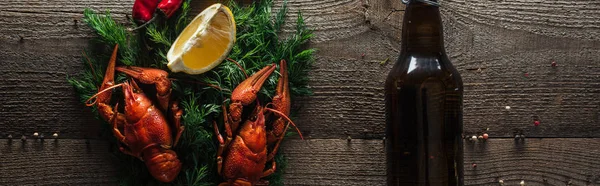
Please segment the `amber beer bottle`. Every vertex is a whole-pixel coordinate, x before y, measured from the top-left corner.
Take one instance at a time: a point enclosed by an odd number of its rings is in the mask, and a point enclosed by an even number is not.
[[[463,186],[462,108],[463,88],[461,77],[446,55],[443,43],[443,33],[439,7],[423,2],[425,0],[412,0],[407,6],[404,15],[400,57],[390,71],[385,84],[386,126],[387,185],[392,186]]]

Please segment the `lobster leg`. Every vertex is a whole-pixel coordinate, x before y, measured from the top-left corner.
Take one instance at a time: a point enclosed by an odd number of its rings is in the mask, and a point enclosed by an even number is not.
[[[174,125],[177,130],[177,133],[175,137],[175,140],[172,146],[176,146],[185,128],[185,127],[181,125],[181,119],[183,112],[183,110],[178,107],[178,103],[176,100],[171,106],[171,111]]]
[[[269,108],[265,108],[265,110],[269,111],[274,114],[281,118],[279,119],[285,119],[285,122],[289,123],[285,126],[284,132],[285,130],[286,132],[290,124],[297,128],[296,129],[301,139],[304,139],[301,132],[291,120],[290,118],[283,113],[277,110]],[[275,146],[269,154],[268,153],[267,160],[272,160],[278,151],[279,145],[283,139],[284,135],[281,135],[278,139],[275,145]]]
[[[236,180],[234,181],[224,182],[218,185],[219,186],[252,186],[252,183],[249,182],[244,180]]]
[[[167,78],[168,74],[166,71],[158,69],[137,67],[131,66],[129,67],[116,67],[116,71],[122,72],[138,80],[142,83],[147,84],[153,84],[156,86],[157,96],[156,94],[161,109],[164,111],[167,111],[171,93],[171,81]]]
[[[264,171],[262,177],[266,177],[272,174],[276,171],[276,162],[273,158],[272,163],[272,167]]]
[[[264,68],[245,80],[236,87],[233,91],[231,97],[232,102],[230,105],[229,114],[229,118],[232,122],[232,131],[236,132],[239,125],[241,121],[243,106],[247,106],[256,100],[257,94],[266,80],[275,69],[275,64],[264,67]]]
[[[229,117],[228,116],[227,111],[224,105],[222,105],[222,107],[224,118],[224,125],[227,137],[225,143],[227,146],[232,141],[233,133],[231,127],[232,123],[233,123]]]
[[[122,153],[135,157],[137,157],[136,155],[131,152],[131,151],[124,148],[125,147],[120,146],[119,148]],[[138,157],[139,159],[143,161],[144,160],[140,158],[142,157]]]
[[[113,134],[117,139],[120,142],[126,145],[127,145],[126,138],[120,131],[118,128],[117,123],[117,121],[115,117],[113,116],[110,121],[112,122],[113,128]],[[116,110],[118,106],[118,103],[117,103],[114,108]]]
[[[275,96],[273,97],[272,104],[274,109],[279,111],[287,116],[290,114],[291,101],[289,89],[289,83],[287,69],[287,65],[285,60],[281,60],[280,63],[280,78],[279,78]],[[267,141],[269,145],[274,145],[272,144],[277,143],[277,148],[279,144],[278,142],[280,137],[282,137],[287,129],[285,126],[285,120],[279,116],[275,116],[275,120],[272,124],[272,130],[267,133]]]
[[[276,142],[271,151],[268,155],[267,158],[267,160],[273,160],[277,152],[282,140],[283,140],[283,135],[281,135]],[[285,131],[287,131],[289,125],[288,124],[285,128]]]
[[[222,136],[219,131],[219,129],[215,121],[213,121],[213,127],[217,138],[219,142],[219,145],[217,155],[217,164],[218,174],[221,175],[222,165],[223,160],[222,159],[222,155],[221,157],[224,147],[225,149],[226,144]]]
[[[215,133],[219,142],[219,145],[217,153],[217,162],[218,174],[221,175],[222,165],[223,159],[221,155],[222,155],[224,149],[228,146],[232,139],[233,133],[232,135],[231,126],[231,122],[226,111],[226,109],[224,105],[222,105],[223,112],[224,118],[224,125],[226,133],[226,141],[221,134],[220,135],[219,129],[215,121],[213,121],[213,127],[215,131]]]
[[[136,157],[137,157],[136,155],[131,152],[131,151],[126,149],[122,146],[120,145],[122,144],[126,146],[128,146],[126,137],[123,135],[117,127],[117,118],[113,116],[114,117],[111,117],[110,121],[112,124],[113,130],[113,134],[117,139],[120,143],[119,146],[119,150],[126,154]],[[118,102],[114,108],[115,111],[118,107]]]

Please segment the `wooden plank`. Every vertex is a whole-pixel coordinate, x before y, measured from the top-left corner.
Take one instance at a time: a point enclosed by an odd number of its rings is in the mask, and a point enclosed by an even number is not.
[[[81,61],[81,52],[87,47],[88,41],[93,35],[90,29],[81,21],[84,8],[90,7],[96,10],[110,10],[115,18],[125,23],[125,14],[130,13],[133,1],[126,0],[116,1],[95,0],[89,1],[60,1],[0,1],[0,23],[4,26],[0,28],[0,78],[0,115],[0,137],[3,138],[10,134],[14,136],[30,135],[34,132],[49,134],[60,132],[62,137],[73,138],[96,137],[99,133],[99,123],[93,117],[89,109],[79,102],[78,97],[67,81],[67,77],[79,74],[83,68]]]
[[[343,40],[312,45],[319,49],[316,55],[317,61],[310,73],[310,85],[315,94],[310,97],[302,98],[292,104],[297,105],[300,109],[296,118],[298,126],[309,138],[346,138],[346,134],[356,138],[381,138],[384,131],[384,121],[383,82],[391,66],[381,64],[385,59],[393,60],[394,56],[398,53],[395,48],[396,43],[373,31],[371,31]],[[364,59],[360,56],[365,53]]]
[[[465,185],[496,185],[500,179],[507,185],[516,185],[523,180],[529,185],[566,185],[570,180],[573,185],[600,185],[600,148],[600,139],[584,139],[562,138],[534,139],[529,138],[516,143],[513,139],[491,139],[486,142],[465,142]],[[115,175],[117,166],[108,151],[108,144],[104,141],[91,140],[89,145],[85,145],[85,140],[73,140],[61,139],[56,142],[48,138],[43,144],[38,140],[29,139],[23,146],[20,140],[13,140],[12,146],[7,144],[8,140],[4,139],[0,141],[0,173],[0,185],[66,185],[70,184],[85,185],[113,185],[117,182]],[[288,167],[285,171],[286,185],[385,185],[384,140],[369,140],[355,139],[351,141],[332,139],[297,140],[290,139],[285,141],[283,151],[288,160]],[[476,169],[471,165],[477,163]]]
[[[567,185],[568,181],[573,185],[596,185],[600,184],[600,151],[600,139],[580,139],[551,138],[547,139],[527,139],[524,141],[516,141],[513,139],[494,139],[487,142],[465,143],[465,181],[470,185],[489,185],[498,183],[499,180],[503,180],[506,185],[516,185],[523,180],[529,185]],[[471,164],[477,164],[476,169]]]
[[[6,44],[17,45],[19,41],[24,41],[38,39],[46,39],[50,38],[57,39],[89,38],[93,35],[81,20],[84,8],[91,8],[97,11],[103,11],[110,10],[114,18],[118,19],[125,23],[125,15],[130,14],[133,1],[125,0],[109,0],[69,1],[65,0],[49,1],[38,0],[34,1],[20,0],[22,1],[4,1],[0,2],[0,22],[3,26],[0,30],[0,39]],[[52,46],[49,42],[46,47]]]
[[[572,185],[600,185],[600,149],[591,147],[600,147],[600,139],[575,139],[569,138],[533,139],[528,138],[517,143],[512,139],[491,139],[486,142],[465,143],[464,165],[465,171],[465,185],[498,185],[498,180],[503,180],[506,185],[517,185],[524,180],[527,185],[566,185],[570,181]],[[284,153],[288,159],[288,168],[285,172],[286,185],[385,185],[385,165],[384,144],[383,140],[354,140],[350,141],[334,139],[319,139],[317,140],[286,140],[284,147]],[[473,162],[477,164],[476,168],[472,167]]]
[[[442,0],[443,6],[445,11],[454,12],[461,15],[460,17],[482,24],[515,30],[521,30],[540,35],[549,36],[558,38],[562,37],[589,40],[599,40],[600,32],[600,12],[597,11],[600,4],[598,1],[575,0],[566,0],[546,1],[534,0],[530,1],[518,0],[494,1],[464,0]]]
[[[383,140],[352,140],[350,143],[345,140],[331,139],[298,140],[286,139],[282,147],[284,154],[287,158],[288,162],[287,168],[284,173],[284,177],[285,185],[344,185],[348,186],[355,185],[385,185],[385,168],[384,145]]]
[[[449,0],[443,2],[447,49],[455,65],[459,69],[465,83],[465,133],[474,133],[485,128],[490,128],[489,132],[496,136],[512,136],[514,130],[523,130],[528,136],[549,137],[598,137],[600,118],[600,65],[598,61],[600,54],[599,37],[595,37],[600,31],[599,13],[600,3],[591,1],[503,1]],[[537,119],[542,123],[539,127],[534,127],[533,122]],[[556,67],[550,66],[554,60]],[[512,108],[507,111],[506,106]]]
[[[56,141],[52,139],[47,139],[43,142],[30,138],[23,144],[20,139],[13,140],[11,145],[7,139],[0,139],[0,185],[115,185],[117,181],[116,177],[117,170],[115,165],[116,159],[112,158],[109,150],[108,141],[90,140],[88,144],[83,140],[60,139]]]
[[[442,10],[446,33],[446,45],[453,62],[462,74],[465,84],[465,134],[471,134],[488,127],[492,136],[511,137],[514,130],[523,130],[528,136],[549,137],[600,137],[600,127],[590,127],[600,125],[600,72],[598,37],[594,37],[600,32],[597,23],[599,4],[592,1],[503,1],[445,0]],[[66,82],[66,76],[78,74],[82,68],[80,52],[94,34],[80,21],[83,8],[92,7],[96,10],[110,10],[119,21],[125,23],[125,15],[130,13],[131,1],[92,0],[82,1],[32,1],[0,2],[0,22],[4,25],[0,30],[0,93],[0,135],[18,135],[39,132],[50,133],[57,131],[70,138],[97,137],[97,123],[78,101],[73,90]],[[303,11],[308,25],[315,30],[317,36],[310,45],[319,49],[314,71],[310,73],[314,96],[297,100],[294,107],[300,108],[298,123],[310,138],[345,138],[347,134],[355,138],[382,138],[384,129],[383,84],[385,77],[398,55],[399,37],[403,5],[395,0],[373,1],[346,0],[342,1],[290,0],[288,21],[292,22],[298,9]],[[209,1],[194,1],[194,11],[199,11]],[[541,120],[542,126],[533,127],[533,118]],[[549,67],[552,60],[558,62],[558,68]],[[276,1],[274,11],[278,10],[283,1]],[[289,24],[284,31],[291,32]],[[523,18],[510,15],[523,14]],[[512,107],[509,112],[504,106]]]
[[[369,3],[362,0],[289,0],[287,4],[290,10],[286,20],[289,23],[295,23],[298,11],[301,11],[307,26],[314,30],[315,36],[312,40],[312,42],[319,43],[320,42],[345,38],[360,34],[370,30],[370,25],[365,22],[366,19],[365,8]],[[295,28],[293,24],[288,24],[282,28],[284,32],[294,32]],[[273,8],[277,13],[285,1],[275,1]]]
[[[81,104],[78,97],[72,87],[67,81],[67,77],[80,72],[83,68],[80,58],[81,49],[85,46],[86,41],[82,39],[64,42],[60,39],[44,39],[42,40],[34,40],[13,46],[9,44],[0,44],[0,55],[3,56],[0,60],[0,80],[0,108],[0,139],[10,134],[14,136],[31,135],[35,132],[45,133],[46,135],[58,132],[65,137],[74,138],[95,137],[100,134],[100,123],[94,119],[90,109]]]

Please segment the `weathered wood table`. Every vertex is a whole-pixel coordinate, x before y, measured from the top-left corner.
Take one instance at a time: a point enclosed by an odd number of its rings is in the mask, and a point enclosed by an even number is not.
[[[486,142],[465,142],[465,179],[467,185],[497,185],[500,179],[507,185],[517,185],[523,180],[530,185],[600,185],[600,0],[442,0],[442,11],[445,29],[445,44],[452,61],[462,75],[465,87],[464,127],[466,136],[474,135],[488,127],[491,139]],[[67,76],[76,75],[82,70],[81,53],[94,34],[81,21],[83,9],[110,10],[114,17],[124,22],[134,0],[97,0],[77,1],[55,0],[2,0],[0,7],[0,185],[116,185],[114,162],[108,150],[108,143],[98,136],[99,124],[93,120],[90,110],[80,103],[73,89],[67,82]],[[398,56],[404,5],[398,0],[289,0],[291,21],[298,9],[303,11],[308,26],[315,30],[316,37],[311,41],[311,47],[318,48],[316,64],[311,73],[311,85],[315,96],[299,99],[294,107],[301,108],[297,123],[309,140],[287,139],[283,152],[290,158],[285,180],[288,185],[385,185],[383,79]],[[60,140],[31,140],[34,131],[50,137],[54,131],[60,132]],[[211,2],[196,0],[193,7],[198,12]],[[527,138],[523,141],[514,141],[514,135],[521,131]],[[23,144],[19,139],[23,134],[30,138]],[[7,135],[16,139],[9,145]],[[534,127],[533,120],[540,120],[540,125]],[[274,11],[281,5],[277,0]]]

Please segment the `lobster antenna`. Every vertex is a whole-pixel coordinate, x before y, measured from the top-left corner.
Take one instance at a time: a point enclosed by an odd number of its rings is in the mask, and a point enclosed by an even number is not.
[[[302,134],[298,128],[289,117],[288,117],[284,114],[277,110],[269,108],[263,108],[278,115],[281,117],[285,118],[297,131],[301,139],[304,140],[303,136],[302,135]]]
[[[273,108],[275,108],[275,104],[274,104],[271,102],[267,103],[265,106],[265,108],[269,108],[269,105],[273,106]],[[287,132],[287,129],[286,130]]]
[[[90,103],[91,100],[97,97],[101,94],[105,92],[113,89],[117,87],[123,86],[123,83],[119,83],[121,84],[114,85],[107,88],[101,91],[100,91],[94,95],[84,102],[86,105],[87,106],[91,106],[95,105],[97,100],[94,100],[94,101]]]
[[[227,58],[228,61],[232,62],[240,68],[244,74],[247,79],[248,77],[248,75],[243,67],[236,61],[230,58]]]
[[[96,74],[91,62],[90,59],[85,51],[82,51],[82,55],[85,57],[92,72],[92,74],[95,82],[96,80],[97,82]]]

